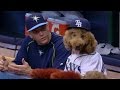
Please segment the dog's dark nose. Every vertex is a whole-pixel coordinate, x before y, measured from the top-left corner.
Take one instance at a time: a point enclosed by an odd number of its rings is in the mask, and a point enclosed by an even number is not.
[[[76,50],[80,50],[80,46],[76,46],[75,50],[76,48]]]

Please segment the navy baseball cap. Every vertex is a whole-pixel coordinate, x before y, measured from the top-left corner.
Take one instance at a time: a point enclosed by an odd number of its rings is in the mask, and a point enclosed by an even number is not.
[[[47,24],[47,22],[43,17],[41,14],[42,13],[29,13],[29,15],[27,16],[25,21],[26,27],[28,31],[32,31],[39,27],[40,27]]]
[[[68,24],[68,28],[82,28],[88,30],[92,29],[91,28],[90,22],[86,19],[84,18],[75,18],[70,20],[69,20]]]

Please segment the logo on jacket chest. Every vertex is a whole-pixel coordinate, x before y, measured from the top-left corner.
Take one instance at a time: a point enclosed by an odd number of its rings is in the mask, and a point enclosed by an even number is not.
[[[68,71],[71,70],[72,71],[76,71],[81,72],[81,66],[76,64],[75,62],[71,62],[69,58],[68,58],[67,62],[65,66]]]
[[[40,49],[39,52],[40,57],[43,53]]]

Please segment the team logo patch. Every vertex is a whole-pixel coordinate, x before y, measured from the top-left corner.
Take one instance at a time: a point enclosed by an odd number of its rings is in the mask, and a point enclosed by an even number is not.
[[[39,52],[40,57],[43,53],[40,49]]]
[[[82,22],[79,20],[75,20],[76,24],[74,24],[78,27],[82,27]]]
[[[32,20],[34,21],[35,20],[38,24],[38,21],[40,17],[34,16],[30,18],[34,19]]]

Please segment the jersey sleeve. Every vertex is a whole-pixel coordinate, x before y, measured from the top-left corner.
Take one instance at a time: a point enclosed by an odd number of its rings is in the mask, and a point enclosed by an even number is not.
[[[90,58],[88,58],[81,63],[81,75],[83,75],[88,71],[97,71],[101,72],[106,73],[105,71],[104,64],[102,60],[102,58],[99,54],[97,55],[96,55]]]

